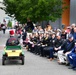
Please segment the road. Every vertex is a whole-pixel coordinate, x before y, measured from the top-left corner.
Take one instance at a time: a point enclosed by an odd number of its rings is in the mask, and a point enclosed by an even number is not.
[[[68,69],[68,67],[64,65],[60,65],[57,63],[57,59],[56,59],[52,61],[50,61],[46,58],[44,58],[29,52],[25,49],[24,48],[25,56],[25,64],[23,65],[20,64],[20,60],[19,62],[15,61],[7,62],[5,66],[2,65],[2,56],[3,48],[7,39],[9,36],[8,32],[7,30],[6,34],[3,34],[1,30],[0,33],[0,75],[76,75],[76,71],[74,71],[70,69]]]

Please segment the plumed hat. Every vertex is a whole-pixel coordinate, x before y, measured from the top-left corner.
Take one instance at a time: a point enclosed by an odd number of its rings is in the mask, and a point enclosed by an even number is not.
[[[14,30],[10,30],[9,32],[10,36],[14,36]]]

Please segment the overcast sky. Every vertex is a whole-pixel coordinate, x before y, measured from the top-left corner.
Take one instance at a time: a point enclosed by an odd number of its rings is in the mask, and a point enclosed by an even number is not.
[[[2,0],[0,0],[0,1],[4,1]]]

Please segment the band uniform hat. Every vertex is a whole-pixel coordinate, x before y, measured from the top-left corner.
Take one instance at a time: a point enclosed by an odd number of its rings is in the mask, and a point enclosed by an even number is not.
[[[10,36],[13,36],[15,34],[14,31],[15,30],[10,30],[9,32]]]

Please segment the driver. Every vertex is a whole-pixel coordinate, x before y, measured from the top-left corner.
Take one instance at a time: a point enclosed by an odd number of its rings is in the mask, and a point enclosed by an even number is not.
[[[17,46],[19,44],[19,40],[14,36],[15,32],[14,34],[14,30],[11,30],[9,31],[10,37],[7,41],[6,44],[6,46]]]

